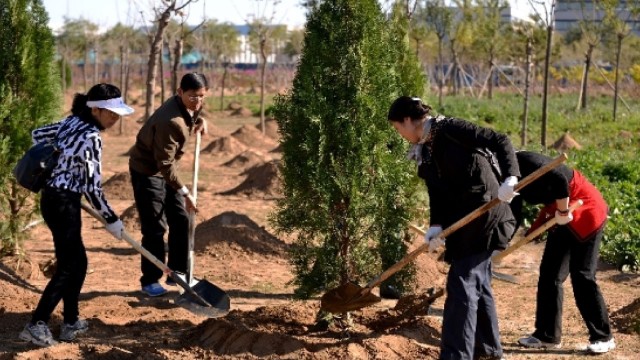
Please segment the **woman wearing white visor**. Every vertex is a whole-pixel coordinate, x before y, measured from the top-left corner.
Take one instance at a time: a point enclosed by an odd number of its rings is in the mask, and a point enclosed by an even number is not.
[[[132,114],[134,110],[123,102],[120,90],[115,86],[108,84],[97,84],[91,88],[87,94],[75,94],[70,116],[59,122],[36,129],[32,133],[33,143],[56,141],[61,152],[56,166],[42,191],[41,202],[41,213],[53,236],[57,265],[57,269],[45,289],[30,321],[19,335],[20,338],[40,346],[48,346],[56,343],[47,324],[53,311],[61,300],[63,301],[63,323],[61,327],[59,340],[72,342],[78,334],[88,330],[88,321],[79,318],[78,299],[87,271],[87,258],[81,235],[81,209],[80,204],[82,194],[107,222],[107,230],[118,238],[122,238],[123,224],[105,199],[101,184],[101,165],[102,143],[100,132],[111,127],[124,115]]]

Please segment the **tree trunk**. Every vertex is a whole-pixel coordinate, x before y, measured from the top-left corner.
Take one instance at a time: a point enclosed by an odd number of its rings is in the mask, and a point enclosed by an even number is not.
[[[589,44],[587,51],[585,53],[585,62],[584,69],[581,86],[581,90],[579,108],[583,110],[587,108],[587,101],[588,79],[591,62],[593,49],[594,49],[595,45]]]
[[[160,86],[161,103],[165,103],[164,102],[166,98],[165,88],[164,73],[164,63],[163,58],[164,46],[164,42],[162,42],[161,50],[158,55],[159,76]]]
[[[544,67],[543,84],[542,112],[541,127],[541,146],[543,149],[547,147],[546,138],[547,134],[548,106],[548,97],[549,75],[550,60],[552,43],[553,29],[553,24],[551,23],[547,25],[547,36]]]
[[[175,3],[172,3],[159,17],[157,20],[157,30],[150,44],[150,51],[148,59],[148,63],[146,83],[146,92],[145,115],[144,120],[146,121],[149,117],[151,113],[151,109],[154,109],[154,92],[157,69],[157,65],[158,53],[161,52],[162,35],[169,22],[170,16],[175,7]]]
[[[120,66],[120,87],[124,103],[128,103],[125,95],[125,70],[126,66],[125,61],[125,47],[121,45],[119,46]],[[124,132],[124,122],[121,118],[119,126],[119,135],[122,135]]]
[[[121,92],[125,93],[124,92],[125,86],[125,71],[126,67],[125,58],[125,49],[124,45],[119,47],[120,67],[120,80],[119,78]],[[126,104],[126,99],[123,94],[123,100],[124,100]]]
[[[184,41],[181,37],[175,41],[174,54],[173,53],[172,75],[172,90],[174,95],[177,91],[178,85],[178,73],[180,69],[180,63],[183,52],[183,47]]]
[[[61,86],[62,93],[63,95],[66,94],[66,63],[65,58],[63,55],[61,58],[60,64],[61,62],[61,75],[62,79]]]
[[[89,61],[88,52],[85,48],[84,57],[83,74],[84,90],[85,94],[88,90],[87,68],[89,65]]]
[[[439,36],[438,41],[438,53],[440,72],[440,78],[438,82],[438,96],[439,108],[442,108],[443,102],[443,96],[444,78],[445,74],[444,70],[443,55],[443,38]]]
[[[528,117],[529,99],[530,81],[531,77],[532,57],[532,40],[529,36],[527,39],[526,52],[525,78],[524,101],[524,105],[522,121],[521,136],[521,147],[524,148],[527,143],[527,135]]]
[[[99,68],[98,62],[99,60],[99,55],[98,46],[96,45],[93,50],[94,50],[94,70],[93,68],[94,75],[94,79],[93,83],[96,84],[100,83]]]
[[[488,93],[488,98],[490,101],[493,97],[493,72],[494,68],[493,59],[493,54],[490,55],[489,64],[489,74]]]
[[[265,117],[265,104],[264,100],[265,94],[265,78],[267,57],[266,54],[266,38],[262,38],[260,42],[260,50],[262,63],[261,64],[261,69],[260,92],[260,118],[261,130],[263,134],[266,134]]]
[[[457,53],[454,48],[453,46],[451,47],[452,53],[452,64],[451,77],[453,84],[452,83],[453,88],[452,92],[453,96],[458,94],[459,82],[458,61]]]
[[[228,72],[228,65],[225,63],[223,63],[223,73],[221,83],[221,87],[220,106],[220,110],[221,112],[224,108],[224,95],[226,80]]]
[[[619,69],[621,50],[622,42],[624,37],[619,34],[617,38],[616,61],[615,80],[614,91],[613,114],[613,121],[616,121],[617,117],[617,107],[619,87]]]

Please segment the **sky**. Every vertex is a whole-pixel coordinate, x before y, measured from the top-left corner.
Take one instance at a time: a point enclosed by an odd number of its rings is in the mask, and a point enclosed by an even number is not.
[[[299,4],[302,0],[277,0],[278,4],[273,0],[198,0],[189,7],[187,23],[194,24],[201,22],[203,18],[215,19],[221,22],[229,22],[235,24],[244,24],[253,17],[273,18],[273,23],[286,24],[292,27],[302,27],[305,22],[305,11]],[[49,25],[54,31],[62,26],[65,17],[73,19],[84,18],[97,24],[104,29],[109,28],[119,22],[130,25],[139,26],[144,24],[143,16],[147,23],[151,18],[151,4],[159,2],[158,0],[42,0],[50,18]],[[530,8],[528,0],[509,0],[512,8],[512,15],[521,18],[526,18]],[[380,1],[384,4],[389,1]],[[179,0],[180,4],[185,0]]]

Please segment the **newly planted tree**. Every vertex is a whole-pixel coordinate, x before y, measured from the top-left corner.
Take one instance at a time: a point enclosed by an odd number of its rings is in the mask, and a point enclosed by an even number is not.
[[[23,229],[33,210],[30,193],[18,186],[10,171],[18,160],[31,145],[30,131],[40,125],[52,121],[59,112],[60,104],[59,100],[60,84],[54,60],[54,37],[48,26],[48,17],[40,0],[3,0],[0,4],[0,40],[0,241],[0,255],[21,253],[24,234]]]
[[[296,240],[290,257],[295,273],[296,295],[307,298],[325,289],[353,281],[364,281],[380,270],[382,243],[399,245],[408,223],[413,200],[414,170],[404,158],[404,144],[386,120],[386,113],[393,99],[402,94],[422,95],[421,76],[409,84],[402,83],[408,63],[398,67],[397,62],[400,48],[409,51],[392,32],[376,0],[328,0],[310,9],[302,54],[290,93],[276,97],[274,113],[279,125],[283,153],[281,170],[284,198],[278,202],[272,221],[278,231],[295,234]]]

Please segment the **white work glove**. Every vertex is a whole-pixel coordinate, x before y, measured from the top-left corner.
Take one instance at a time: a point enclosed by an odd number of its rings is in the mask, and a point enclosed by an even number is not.
[[[573,220],[573,216],[571,212],[565,213],[567,214],[563,214],[558,210],[556,210],[555,215],[555,221],[556,221],[558,225],[565,225],[572,221]]]
[[[498,198],[502,201],[508,203],[512,201],[515,196],[520,194],[514,191],[514,187],[518,182],[517,177],[513,176],[508,176],[505,180],[500,186],[498,190]]]
[[[440,247],[445,244],[445,239],[439,236],[443,230],[441,226],[436,225],[429,228],[425,234],[424,239],[425,243],[429,244],[429,252],[434,252]]]
[[[105,225],[106,230],[109,232],[115,237],[120,240],[121,240],[123,236],[124,226],[121,220],[119,218],[118,220],[112,223],[108,224]]]

